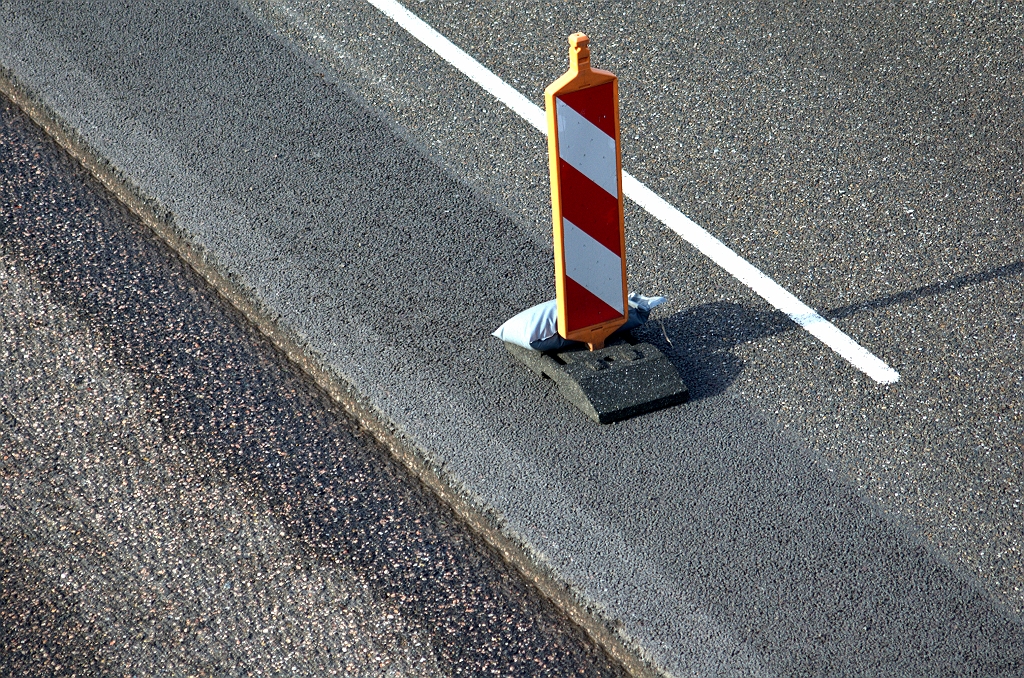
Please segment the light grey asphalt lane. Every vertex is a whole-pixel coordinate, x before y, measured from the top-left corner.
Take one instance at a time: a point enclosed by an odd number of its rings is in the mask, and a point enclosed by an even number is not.
[[[662,666],[676,673],[953,675],[963,673],[1016,675],[1021,669],[1021,421],[1019,216],[1019,134],[1006,122],[1019,112],[1019,78],[1004,44],[1019,33],[1019,17],[962,10],[942,35],[943,5],[876,13],[767,5],[691,7],[607,5],[601,25],[550,6],[420,5],[413,9],[531,97],[564,68],[563,35],[580,27],[593,33],[595,59],[623,76],[626,166],[884,358],[904,375],[896,387],[877,387],[634,209],[629,211],[631,286],[672,299],[665,321],[673,346],[649,333],[676,361],[690,383],[694,403],[612,427],[596,428],[510,361],[487,333],[509,314],[551,296],[544,140],[362,2],[249,4],[256,16],[229,4],[77,5],[6,2],[0,59],[132,181],[171,209],[176,226],[406,433],[472,499],[492,508],[498,520]],[[932,91],[951,92],[945,127],[921,128]],[[969,124],[989,131],[975,144],[926,153],[943,128],[958,142],[978,138]],[[873,82],[883,96],[870,107],[854,97]],[[940,50],[959,70],[939,76]],[[919,191],[943,181],[950,198]],[[982,126],[969,116],[983,98]],[[872,70],[885,76],[864,84],[858,78]]]

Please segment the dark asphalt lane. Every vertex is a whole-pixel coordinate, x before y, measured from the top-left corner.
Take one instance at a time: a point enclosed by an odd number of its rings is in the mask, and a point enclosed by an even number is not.
[[[691,388],[692,404],[610,427],[594,427],[508,359],[488,333],[513,312],[551,296],[545,141],[364,2],[248,3],[251,14],[230,3],[45,4],[6,1],[0,26],[0,60],[146,195],[163,202],[181,232],[208,251],[210,259],[421,447],[423,455],[578,592],[672,673],[767,675],[1019,675],[1022,668],[1021,325],[1019,73],[1007,44],[1021,33],[1014,8],[928,6],[828,11],[817,5],[605,5],[607,31],[557,5],[413,4],[433,25],[534,99],[564,67],[564,35],[581,27],[594,35],[594,59],[623,77],[626,167],[902,373],[895,387],[877,387],[635,209],[628,210],[631,287],[671,297],[663,317],[671,347],[655,327],[645,336],[676,360]],[[869,107],[852,96],[870,85],[885,95]],[[925,192],[942,181],[950,196]]]
[[[177,259],[19,111],[0,101],[0,675],[287,675],[291,676],[622,675],[607,658],[492,554],[378,446],[279,356],[274,348]]]
[[[647,337],[679,361],[696,398],[734,391],[782,428],[789,428],[883,509],[905,518],[947,558],[969,572],[1019,615],[1024,609],[1024,354],[1024,270],[1021,222],[1024,217],[1024,71],[1019,47],[1024,27],[1020,6],[1002,3],[843,4],[762,2],[718,5],[666,3],[507,4],[484,2],[409,3],[411,10],[541,106],[543,88],[565,69],[565,34],[582,29],[591,35],[595,62],[621,76],[624,167],[903,374],[898,386],[881,390],[697,255],[680,240],[627,202],[630,286],[670,297],[662,315],[674,345],[666,346],[655,329]],[[249,1],[260,15],[334,70],[453,173],[546,237],[550,231],[545,142],[540,136],[365,2]]]
[[[885,509],[909,517],[946,556],[968,569],[1019,613],[1023,608],[1024,375],[1022,364],[1024,145],[1020,43],[1024,22],[1019,6],[996,3],[965,8],[957,3],[888,4],[748,3],[717,5],[590,3],[558,6],[485,2],[409,3],[411,10],[541,106],[543,88],[565,69],[565,34],[582,29],[591,36],[595,62],[621,76],[624,161],[626,168],[904,374],[900,386],[880,391],[742,289],[737,291],[709,264],[635,208],[629,215],[631,285],[670,296],[672,348],[700,395],[713,395],[732,386],[785,428],[790,426]],[[326,62],[458,176],[546,234],[549,205],[544,139],[365,3],[293,2],[250,2],[268,21]]]

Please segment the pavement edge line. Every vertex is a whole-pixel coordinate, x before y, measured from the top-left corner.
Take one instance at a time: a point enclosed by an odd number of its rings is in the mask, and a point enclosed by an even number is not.
[[[388,450],[395,459],[507,563],[629,674],[637,678],[669,678],[671,674],[656,665],[652,657],[635,641],[623,635],[621,623],[602,614],[600,609],[543,563],[543,556],[503,526],[499,517],[479,502],[456,480],[432,463],[426,451],[345,380],[304,348],[300,341],[276,322],[274,312],[248,294],[217,266],[212,257],[176,227],[173,213],[154,198],[148,196],[116,166],[92,148],[87,140],[6,66],[0,62],[0,93],[8,98],[148,228],[163,243],[257,329],[290,362],[310,378],[324,393]]]

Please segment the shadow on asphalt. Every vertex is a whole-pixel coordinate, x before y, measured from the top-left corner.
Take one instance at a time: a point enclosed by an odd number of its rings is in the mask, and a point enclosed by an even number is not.
[[[739,345],[767,336],[787,331],[794,324],[785,315],[775,312],[761,311],[741,304],[721,301],[696,306],[645,326],[642,331],[642,339],[652,343],[665,353],[677,368],[690,390],[691,400],[696,401],[722,394],[743,371],[744,363],[733,351]]]
[[[734,349],[742,344],[796,330],[797,326],[784,313],[759,309],[737,303],[718,301],[693,307],[636,331],[637,337],[657,346],[674,364],[689,387],[692,402],[721,394],[741,375],[744,365],[743,360],[734,354]],[[950,293],[995,280],[1021,275],[1024,271],[1024,260],[1005,265],[869,300],[824,311],[821,315],[831,321],[852,317],[858,313],[912,303],[920,299]]]
[[[985,271],[956,277],[948,281],[935,283],[891,295],[879,297],[875,299],[830,310],[822,315],[831,320],[849,317],[860,311],[879,309],[912,302],[919,299],[948,293],[990,281],[1024,274],[1024,261],[1018,261]]]

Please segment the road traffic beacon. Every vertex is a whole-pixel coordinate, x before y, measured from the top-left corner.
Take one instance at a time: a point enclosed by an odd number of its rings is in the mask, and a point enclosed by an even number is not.
[[[591,350],[603,348],[605,339],[628,320],[624,227],[617,76],[590,66],[589,38],[584,33],[573,33],[569,38],[570,70],[545,89],[549,147],[549,160],[553,218],[558,331],[563,338],[587,343]]]
[[[576,342],[547,352],[505,341],[508,352],[536,373],[552,380],[571,403],[599,423],[610,423],[687,401],[689,394],[673,363],[652,344],[636,341],[627,331],[612,335],[629,320],[630,307],[627,295],[617,78],[609,72],[590,68],[589,38],[580,32],[569,36],[570,69],[545,90],[549,138],[550,173],[553,213],[558,335]]]

